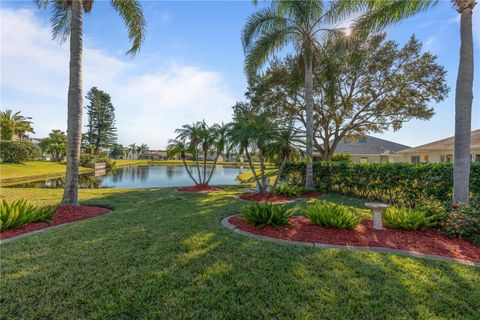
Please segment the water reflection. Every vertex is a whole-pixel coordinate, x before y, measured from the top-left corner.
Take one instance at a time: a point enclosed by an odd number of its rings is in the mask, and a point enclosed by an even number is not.
[[[79,176],[79,188],[142,188],[159,187],[182,186],[188,186],[193,185],[193,181],[189,177],[183,166],[129,166],[114,169],[99,176],[99,172],[88,174],[83,174]],[[216,185],[237,183],[236,176],[247,169],[240,167],[218,165],[211,179],[210,184]],[[42,188],[63,188],[65,184],[64,178],[55,178],[16,185],[11,187]],[[196,167],[189,167],[196,178],[197,174]],[[207,175],[210,171],[210,167],[207,167]],[[203,169],[200,173],[203,175]]]

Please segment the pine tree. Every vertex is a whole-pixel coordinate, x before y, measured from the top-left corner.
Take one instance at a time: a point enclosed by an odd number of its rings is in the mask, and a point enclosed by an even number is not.
[[[89,102],[86,108],[88,117],[87,132],[85,137],[90,151],[97,155],[102,149],[109,149],[112,145],[116,143],[117,137],[117,130],[115,126],[115,117],[114,108],[109,94],[93,86],[86,96]]]

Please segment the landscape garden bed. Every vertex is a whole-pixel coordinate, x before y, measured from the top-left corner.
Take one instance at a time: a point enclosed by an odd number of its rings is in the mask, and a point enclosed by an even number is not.
[[[409,251],[409,252],[446,257],[480,263],[480,246],[474,244],[466,240],[451,238],[441,234],[436,229],[430,229],[418,231],[408,231],[385,228],[381,230],[377,230],[373,229],[373,221],[370,219],[364,219],[361,224],[352,230],[344,229],[326,228],[311,224],[304,216],[295,216],[290,218],[290,225],[284,226],[278,229],[270,226],[260,229],[248,222],[244,221],[239,215],[230,218],[229,223],[244,231],[254,234],[272,238],[310,243],[332,244],[337,245],[369,247],[374,248],[385,248]]]
[[[177,187],[176,190],[182,192],[210,192],[221,191],[221,189],[219,188],[213,187],[209,185],[203,184],[197,184],[199,185],[184,187]]]
[[[8,229],[0,232],[0,239],[6,239],[23,234],[55,226],[99,216],[108,213],[110,209],[101,207],[81,205],[82,206],[75,206],[67,205],[59,207],[49,222],[34,222],[27,224],[15,229]]]

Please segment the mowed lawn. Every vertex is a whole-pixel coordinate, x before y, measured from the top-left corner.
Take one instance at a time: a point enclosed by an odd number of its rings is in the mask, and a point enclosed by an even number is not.
[[[232,187],[223,192],[207,194],[178,193],[170,189],[141,189],[81,190],[82,202],[112,206],[115,210],[111,213],[95,219],[78,222],[1,245],[1,272],[0,319],[303,319],[478,319],[480,314],[480,269],[451,262],[426,260],[397,255],[282,245],[250,238],[234,233],[220,225],[220,220],[227,215],[238,213],[245,204],[233,198],[242,190]],[[10,199],[25,198],[44,204],[59,202],[62,190],[3,188],[1,197]],[[330,195],[327,200],[359,205],[360,201]]]
[[[52,162],[46,161],[28,161],[30,162],[18,163],[0,163],[0,182],[23,181],[26,179],[32,179],[40,177],[62,176],[65,175],[66,169],[66,165],[63,163]],[[92,169],[80,167],[80,172],[83,173],[87,172],[91,172],[94,170]]]

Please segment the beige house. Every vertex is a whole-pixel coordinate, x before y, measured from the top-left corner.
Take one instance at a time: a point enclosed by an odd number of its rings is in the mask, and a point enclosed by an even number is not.
[[[411,148],[399,151],[397,155],[403,157],[399,160],[404,162],[419,163],[427,162],[431,163],[446,162],[453,162],[454,138],[452,137]],[[472,131],[471,136],[471,162],[480,162],[480,129]]]

